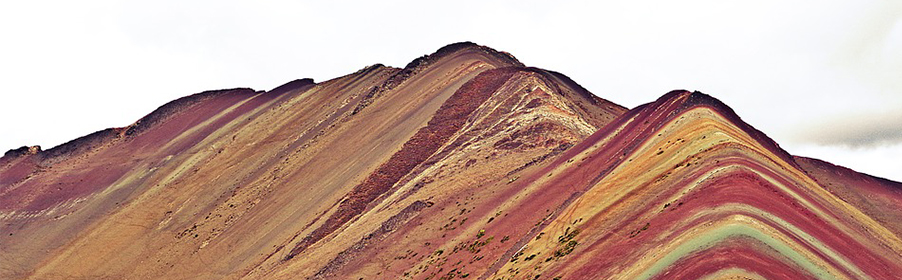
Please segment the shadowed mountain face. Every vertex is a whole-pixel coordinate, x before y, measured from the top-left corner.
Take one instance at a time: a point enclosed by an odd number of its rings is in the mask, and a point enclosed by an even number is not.
[[[417,59],[402,69],[375,65],[329,81],[296,80],[267,92],[239,89],[204,92],[172,101],[128,127],[106,129],[48,150],[25,147],[7,152],[0,161],[0,279],[69,279],[641,279],[902,279],[902,184],[870,176],[818,160],[790,155],[714,98],[697,92],[675,91],[632,111],[593,95],[562,74],[524,66],[508,54],[470,43],[457,43]]]

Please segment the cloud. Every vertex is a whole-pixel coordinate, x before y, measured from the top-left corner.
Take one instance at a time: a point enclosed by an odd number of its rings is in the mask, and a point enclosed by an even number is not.
[[[840,118],[836,118],[811,124],[808,128],[797,130],[794,141],[829,146],[842,146],[854,148],[870,148],[902,144],[902,110],[893,112],[875,112],[867,114],[850,115]]]

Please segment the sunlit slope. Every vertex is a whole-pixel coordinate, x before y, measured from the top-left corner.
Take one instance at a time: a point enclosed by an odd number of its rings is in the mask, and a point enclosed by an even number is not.
[[[902,243],[893,230],[901,221],[897,219],[877,219],[865,212],[866,208],[831,193],[806,174],[793,159],[762,134],[745,124],[725,105],[703,94],[678,91],[668,94],[656,101],[633,110],[567,153],[570,158],[547,172],[546,177],[523,183],[527,188],[562,189],[574,194],[575,198],[549,213],[554,218],[539,225],[529,239],[512,250],[511,258],[499,260],[500,265],[489,277],[495,279],[527,279],[560,277],[566,279],[736,279],[731,277],[746,277],[752,279],[898,279],[902,268]],[[859,187],[858,192],[870,191]]]
[[[175,100],[131,126],[112,130],[120,133],[85,143],[84,138],[68,143],[78,149],[55,157],[52,153],[59,147],[20,160],[38,166],[24,180],[4,187],[3,199],[26,204],[5,213],[3,229],[11,238],[2,240],[5,253],[12,258],[24,258],[10,267],[15,276],[33,274],[35,278],[50,278],[74,275],[84,277],[114,276],[152,266],[168,266],[177,262],[164,259],[152,260],[153,255],[167,253],[180,242],[176,234],[193,225],[205,209],[223,202],[225,195],[264,173],[258,169],[273,165],[273,159],[296,139],[309,136],[320,120],[343,107],[344,100],[355,94],[354,90],[332,95],[328,93],[340,87],[357,86],[361,96],[364,89],[379,84],[398,69],[371,67],[354,74],[315,86],[310,82],[281,93],[277,90],[265,93],[243,90],[237,94],[232,91],[179,104]],[[170,252],[168,256],[177,260],[181,252]]]
[[[271,278],[288,272],[312,275],[328,266],[327,262],[351,246],[343,240],[359,240],[401,204],[424,199],[425,194],[454,195],[440,188],[422,187],[446,166],[491,166],[491,161],[459,162],[463,155],[478,152],[496,158],[497,168],[506,172],[552,158],[626,110],[587,92],[561,74],[524,67],[510,55],[470,43],[451,44],[400,69],[377,65],[320,84],[302,79],[267,92],[240,89],[202,93],[171,102],[131,126],[101,131],[46,151],[23,149],[10,151],[0,161],[0,234],[0,278],[167,278]],[[480,175],[458,179],[506,180],[505,175],[484,170]],[[464,187],[457,180],[442,185]],[[496,144],[505,156],[494,154]],[[436,195],[433,204],[447,199]]]
[[[579,89],[562,83],[560,75],[533,68],[509,67],[484,72],[463,86],[407,144],[360,185],[321,223],[315,223],[305,235],[294,240],[289,254],[278,254],[284,259],[249,276],[290,279],[301,277],[346,279],[363,277],[389,278],[407,275],[430,275],[429,269],[417,269],[418,261],[423,261],[438,248],[470,240],[484,225],[487,216],[494,213],[500,201],[511,199],[513,183],[528,170],[547,165],[569,148],[624,112],[622,107],[586,94]],[[371,188],[379,185],[368,183],[381,180],[393,171],[411,161],[419,162],[399,176],[371,203],[362,208],[357,216],[343,227],[324,237],[317,236],[319,229],[328,227],[334,216],[342,215],[343,205],[353,205],[350,201],[367,195]],[[428,139],[438,144],[431,150],[423,152],[424,143],[416,139]],[[480,263],[485,267],[492,262],[490,258]]]

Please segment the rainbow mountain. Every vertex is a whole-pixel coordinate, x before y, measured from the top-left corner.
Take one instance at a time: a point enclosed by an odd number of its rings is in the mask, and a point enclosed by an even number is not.
[[[629,109],[594,95],[561,73],[525,66],[509,54],[471,43],[456,43],[415,60],[402,69],[377,64],[322,83],[302,78],[265,92],[244,88],[202,92],[169,102],[129,126],[102,130],[47,150],[35,146],[9,150],[0,161],[0,279],[16,279],[902,279],[902,184],[809,158],[793,156],[709,94],[675,90],[648,104]]]

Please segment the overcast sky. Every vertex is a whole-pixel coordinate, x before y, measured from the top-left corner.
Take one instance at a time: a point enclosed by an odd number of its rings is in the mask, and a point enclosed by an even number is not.
[[[495,1],[441,1],[436,4],[413,1],[191,1],[36,1],[0,1],[0,147],[3,151],[25,145],[40,145],[45,149],[104,128],[126,126],[161,105],[176,98],[205,90],[238,87],[267,90],[294,79],[309,77],[321,82],[376,63],[402,67],[417,57],[454,42],[471,41],[511,53],[525,64],[562,72],[601,97],[629,107],[648,102],[673,89],[697,90],[713,95],[731,106],[743,119],[775,139],[790,153],[818,158],[874,175],[902,182],[902,6],[902,0],[811,1],[777,0],[737,1]]]

